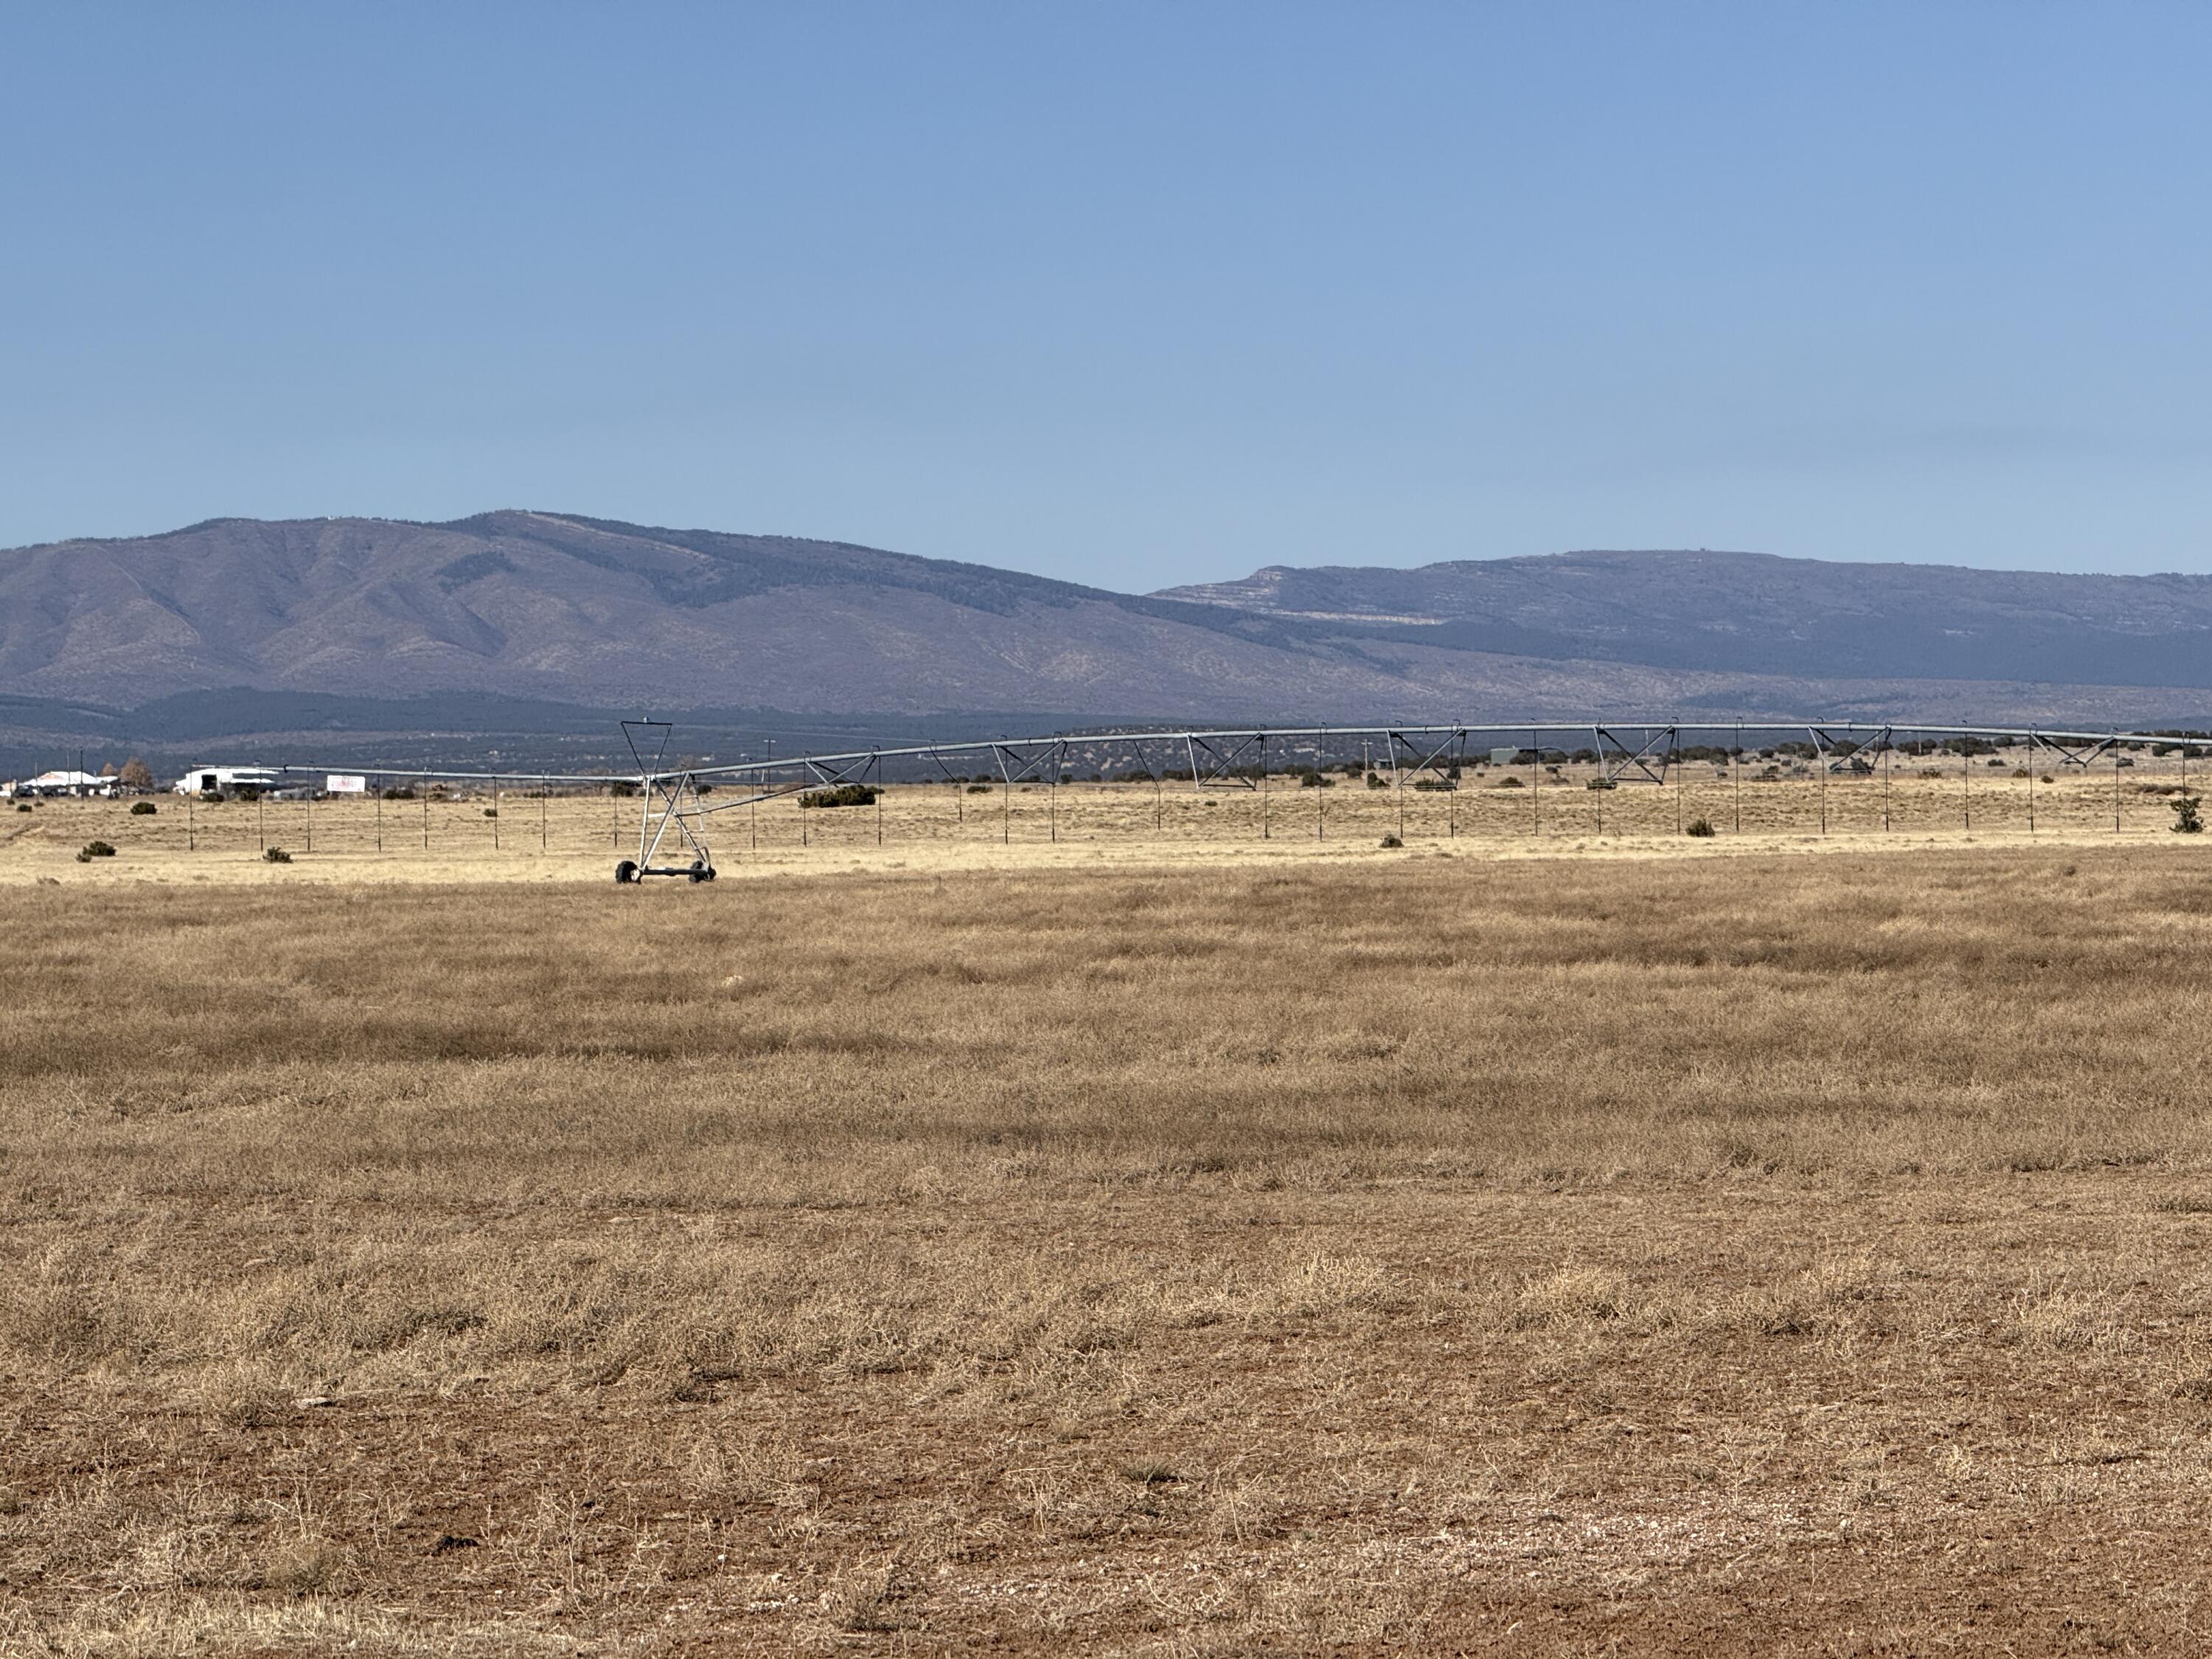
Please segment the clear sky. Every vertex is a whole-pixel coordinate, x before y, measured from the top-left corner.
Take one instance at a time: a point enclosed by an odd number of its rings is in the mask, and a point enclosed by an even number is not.
[[[1411,563],[1592,547],[1729,546],[1814,556],[2101,570],[2212,569],[2212,4],[2097,3],[1255,3],[625,5],[7,3],[0,27],[0,544],[155,531],[214,515],[444,517],[515,505],[656,523],[842,538],[1137,589],[1240,575],[1263,563]]]

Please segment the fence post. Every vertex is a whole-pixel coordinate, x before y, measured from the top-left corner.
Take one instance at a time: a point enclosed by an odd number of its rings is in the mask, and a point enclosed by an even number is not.
[[[1541,757],[1540,732],[1537,728],[1532,728],[1532,770],[1531,790],[1532,809],[1532,836],[1540,837],[1540,804]]]

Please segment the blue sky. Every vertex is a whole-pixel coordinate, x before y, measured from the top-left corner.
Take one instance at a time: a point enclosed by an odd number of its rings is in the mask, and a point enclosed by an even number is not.
[[[1593,547],[1729,546],[1810,556],[2103,570],[2212,569],[2211,6],[2142,4],[1342,4],[377,5],[8,5],[0,25],[0,544],[150,532],[218,514],[450,517],[500,506],[854,540],[1135,589],[1239,575],[1263,563],[1411,563]]]

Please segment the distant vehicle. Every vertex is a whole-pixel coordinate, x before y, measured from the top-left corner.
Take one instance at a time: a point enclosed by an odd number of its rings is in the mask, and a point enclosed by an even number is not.
[[[234,767],[219,766],[190,768],[173,786],[173,793],[183,796],[213,792],[230,793],[244,787],[273,794],[282,787],[282,780],[276,769],[261,767]]]

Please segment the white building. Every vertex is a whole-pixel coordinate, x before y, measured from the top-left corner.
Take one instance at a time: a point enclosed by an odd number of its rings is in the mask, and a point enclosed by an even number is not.
[[[187,769],[173,786],[173,793],[185,796],[214,791],[229,793],[243,787],[274,793],[282,785],[276,771],[264,767],[197,766]]]
[[[72,770],[55,770],[14,784],[11,793],[17,797],[96,796],[112,798],[117,793],[118,781],[115,777]]]

